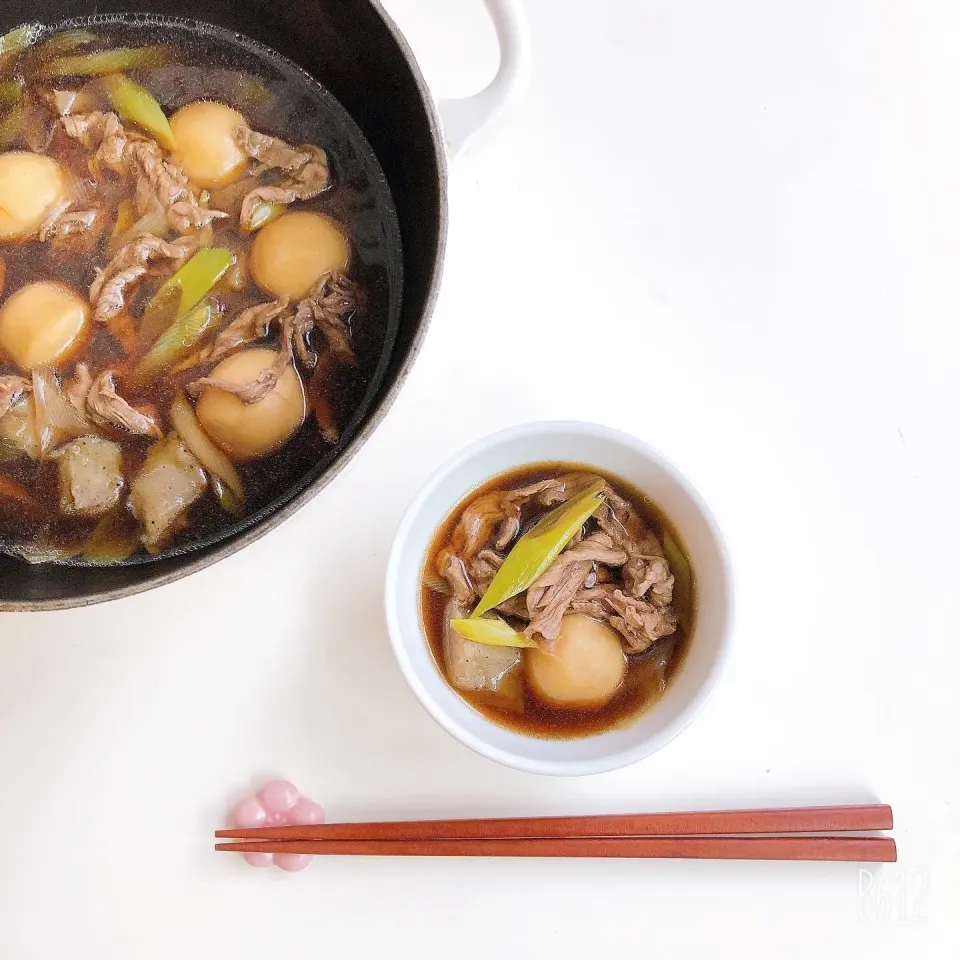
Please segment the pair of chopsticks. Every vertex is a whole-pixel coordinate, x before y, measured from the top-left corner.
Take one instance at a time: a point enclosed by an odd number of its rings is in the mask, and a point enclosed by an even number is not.
[[[896,845],[891,837],[859,836],[834,836],[830,834],[893,829],[892,808],[877,804],[858,806],[828,806],[799,808],[532,818],[345,823],[218,830],[215,837],[241,842],[217,843],[217,851],[364,856],[552,857],[573,858],[682,858],[724,860],[792,860],[896,862]]]

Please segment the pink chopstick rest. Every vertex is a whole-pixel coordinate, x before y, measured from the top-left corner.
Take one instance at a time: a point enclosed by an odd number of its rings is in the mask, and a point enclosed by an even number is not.
[[[231,815],[232,825],[239,829],[255,828],[267,826],[308,825],[324,822],[325,815],[322,807],[306,797],[302,796],[294,785],[286,780],[270,781],[256,793],[240,801],[234,808]],[[311,856],[303,854],[244,853],[243,858],[253,867],[268,867],[273,865],[288,872],[298,872],[309,864]]]

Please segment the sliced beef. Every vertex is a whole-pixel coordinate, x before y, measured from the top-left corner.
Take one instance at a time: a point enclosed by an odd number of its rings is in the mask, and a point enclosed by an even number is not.
[[[666,607],[672,602],[674,579],[656,534],[626,501],[612,490],[595,515],[596,522],[630,558],[623,570],[623,586],[626,594],[637,599],[647,599],[659,606]]]
[[[241,228],[248,231],[253,229],[254,213],[263,205],[289,204],[314,198],[330,185],[330,171],[326,153],[320,148],[310,145],[295,148],[281,140],[256,132],[244,126],[236,132],[235,137],[238,144],[250,157],[260,162],[258,174],[273,170],[280,171],[281,177],[273,184],[259,184],[247,194],[242,203],[240,215]]]
[[[96,184],[90,180],[81,180],[74,178],[72,183],[74,198],[55,205],[48,213],[37,234],[37,239],[42,243],[51,242],[55,250],[68,249],[75,252],[89,252],[99,240],[107,226],[107,217],[105,211],[92,205],[98,200]],[[73,210],[74,205],[80,205],[83,209]]]
[[[663,556],[662,548],[655,534],[640,515],[622,498],[613,491],[608,485],[604,492],[605,502],[599,507],[594,516],[596,522],[614,541],[631,555]]]
[[[67,114],[61,117],[60,124],[67,136],[79,142],[87,149],[96,151],[95,162],[104,164],[115,172],[121,172],[125,153],[128,143],[127,134],[115,113],[95,112],[83,114]]]
[[[163,214],[172,229],[181,235],[208,226],[213,220],[227,217],[226,213],[206,207],[200,201],[182,170],[168,158],[154,141],[125,130],[115,113],[93,113],[62,116],[59,122],[66,134],[96,152],[93,165],[94,169],[103,166],[114,172],[132,177],[135,185],[137,209],[141,216],[153,211]]]
[[[128,144],[125,155],[129,170],[135,181],[137,207],[141,216],[153,211],[164,213],[172,229],[182,235],[209,225],[216,219],[227,218],[226,213],[203,206],[191,188],[187,178],[181,169],[170,160],[165,158],[160,147],[152,141],[139,141]]]
[[[559,636],[562,617],[567,613],[576,596],[581,590],[595,565],[602,564],[609,567],[620,567],[627,561],[627,553],[614,547],[610,538],[602,533],[594,533],[579,543],[564,550],[542,576],[527,589],[526,599],[530,622],[525,632],[528,637],[542,639],[548,643],[555,641]]]
[[[187,388],[191,396],[195,398],[199,397],[206,388],[215,388],[232,394],[248,405],[260,402],[274,390],[281,376],[293,363],[293,321],[289,318],[285,318],[282,325],[281,348],[271,366],[261,372],[257,379],[248,384],[240,384],[220,377],[210,376],[202,377],[190,383]]]
[[[674,633],[677,627],[677,616],[671,608],[656,606],[651,603],[628,596],[621,590],[617,589],[606,594],[603,602],[610,614],[608,618],[610,623],[625,638],[628,649],[637,652],[643,652],[659,640]]]
[[[255,131],[243,125],[235,132],[235,139],[239,147],[252,159],[258,161],[260,168],[257,173],[270,169],[276,169],[289,173],[301,170],[314,158],[305,148],[294,148],[279,138]]]
[[[73,200],[65,200],[51,207],[39,228],[37,238],[42,242],[46,242],[53,238],[57,224],[61,221],[73,204]]]
[[[459,556],[447,550],[442,550],[438,556],[437,565],[437,572],[448,584],[456,601],[464,607],[471,605],[474,600],[478,598],[463,561]]]
[[[478,497],[467,506],[454,529],[450,542],[438,555],[437,572],[447,581],[456,597],[465,604],[479,599],[483,591],[472,581],[470,573],[474,561],[482,551],[486,552],[485,561],[489,566],[498,555],[493,551],[484,551],[496,532],[498,542],[507,523],[511,528],[515,519],[519,531],[520,510],[523,504],[556,484],[555,480],[545,480],[516,490],[491,492]],[[481,567],[479,572],[491,574],[480,579],[488,586],[497,571]]]
[[[115,371],[106,370],[93,380],[85,397],[85,408],[88,415],[94,422],[138,435],[160,439],[163,433],[151,412],[133,407],[116,392]]]
[[[59,249],[68,248],[77,251],[86,251],[91,249],[105,229],[106,220],[97,209],[68,212],[66,207],[55,216],[49,217],[41,227],[39,237],[40,242],[52,241],[55,247]]]
[[[605,603],[606,598],[617,588],[614,584],[598,584],[589,588],[585,583],[583,588],[578,591],[570,606],[570,612],[586,614],[600,620],[608,620],[611,609]]]
[[[155,261],[170,260],[176,266],[188,257],[193,251],[193,245],[187,240],[171,243],[151,234],[144,234],[120,248],[103,270],[99,270],[89,292],[89,298],[94,307],[94,318],[97,322],[105,323],[122,312],[126,308],[129,299],[142,278],[147,274],[149,265]]]
[[[282,299],[252,306],[244,310],[219,333],[215,341],[209,360],[216,361],[240,347],[266,337],[275,321],[285,313],[289,306],[289,298]]]
[[[503,615],[525,621],[528,621],[530,616],[526,602],[525,594],[521,594],[510,598],[498,605],[495,610]]]
[[[86,363],[79,362],[76,366],[72,379],[65,384],[64,391],[67,398],[82,415],[86,415],[86,402],[87,396],[93,383],[93,378]]]
[[[481,495],[466,507],[454,531],[451,542],[454,550],[466,560],[472,559],[489,541],[507,518],[514,517],[519,520],[523,504],[556,485],[556,480],[545,480],[516,490],[496,491]]]
[[[470,562],[467,567],[470,579],[478,599],[484,595],[495,577],[505,558],[492,549],[483,549]]]
[[[496,550],[501,551],[505,550],[513,541],[517,536],[521,528],[520,517],[513,515],[509,515],[503,520],[497,530],[494,546]]]
[[[315,329],[319,330],[331,351],[344,366],[355,366],[357,362],[347,321],[358,307],[358,294],[356,285],[343,273],[337,271],[323,277],[309,297],[298,304],[294,321],[294,349],[300,362],[309,369],[317,363],[317,354],[309,346],[309,334]]]
[[[60,485],[60,509],[65,515],[73,516],[99,517],[108,512],[118,504],[124,484],[121,448],[115,443],[97,436],[85,436],[72,441],[54,452],[52,456],[58,460]]]
[[[143,140],[138,134],[128,134],[115,113],[94,111],[89,113],[75,114],[70,113],[61,117],[59,122],[66,135],[80,143],[89,150],[94,151],[94,157],[89,165],[91,173],[99,180],[103,180],[102,170],[105,168],[115,174],[122,175],[128,173],[128,151],[132,142]]]
[[[673,600],[674,579],[667,562],[662,556],[649,556],[634,554],[623,568],[623,577],[624,591],[628,595],[638,599],[646,598],[655,605],[663,607],[669,605]]]

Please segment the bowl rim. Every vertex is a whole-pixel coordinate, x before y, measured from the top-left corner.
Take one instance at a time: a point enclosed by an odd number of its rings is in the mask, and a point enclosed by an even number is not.
[[[479,438],[457,452],[438,467],[420,488],[404,512],[393,539],[386,570],[384,593],[385,610],[390,643],[401,671],[420,704],[439,726],[464,745],[479,755],[509,767],[534,774],[557,776],[582,776],[612,771],[632,764],[660,750],[687,728],[700,713],[715,691],[730,658],[736,605],[734,574],[730,554],[721,530],[712,512],[697,490],[675,463],[646,441],[618,429],[586,421],[570,420],[547,420],[519,424]],[[587,759],[546,759],[523,756],[489,743],[446,713],[423,683],[409,655],[399,616],[397,588],[405,547],[420,513],[446,478],[461,466],[487,451],[509,442],[526,437],[577,433],[626,446],[658,467],[688,496],[708,528],[719,556],[724,607],[715,659],[707,675],[688,702],[663,729],[631,746]],[[423,642],[422,630],[418,630],[418,639]]]

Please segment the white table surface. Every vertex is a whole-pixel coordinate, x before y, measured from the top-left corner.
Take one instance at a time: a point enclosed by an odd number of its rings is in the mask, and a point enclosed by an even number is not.
[[[50,615],[4,615],[0,627],[0,954],[5,960],[332,956],[513,957],[702,956],[723,946],[749,958],[957,956],[958,835],[956,453],[960,164],[957,4],[900,0],[527,0],[537,63],[529,95],[452,169],[449,263],[432,333],[398,404],[343,477],[279,531],[212,569],[159,591],[102,607]],[[682,465],[716,511],[734,556],[740,594],[735,656],[718,694],[694,726],[659,754],[619,773],[568,781],[525,776],[475,756],[436,727],[407,690],[389,651],[379,595],[391,536],[404,506],[435,466],[467,441],[511,423],[542,418],[596,419],[643,436]],[[288,776],[338,818],[526,814],[885,800],[894,806],[900,863],[863,872],[855,865],[621,862],[328,861],[294,877],[212,853],[210,838],[233,800],[269,775]],[[496,67],[496,46],[479,0],[389,0],[438,94],[477,89]]]

